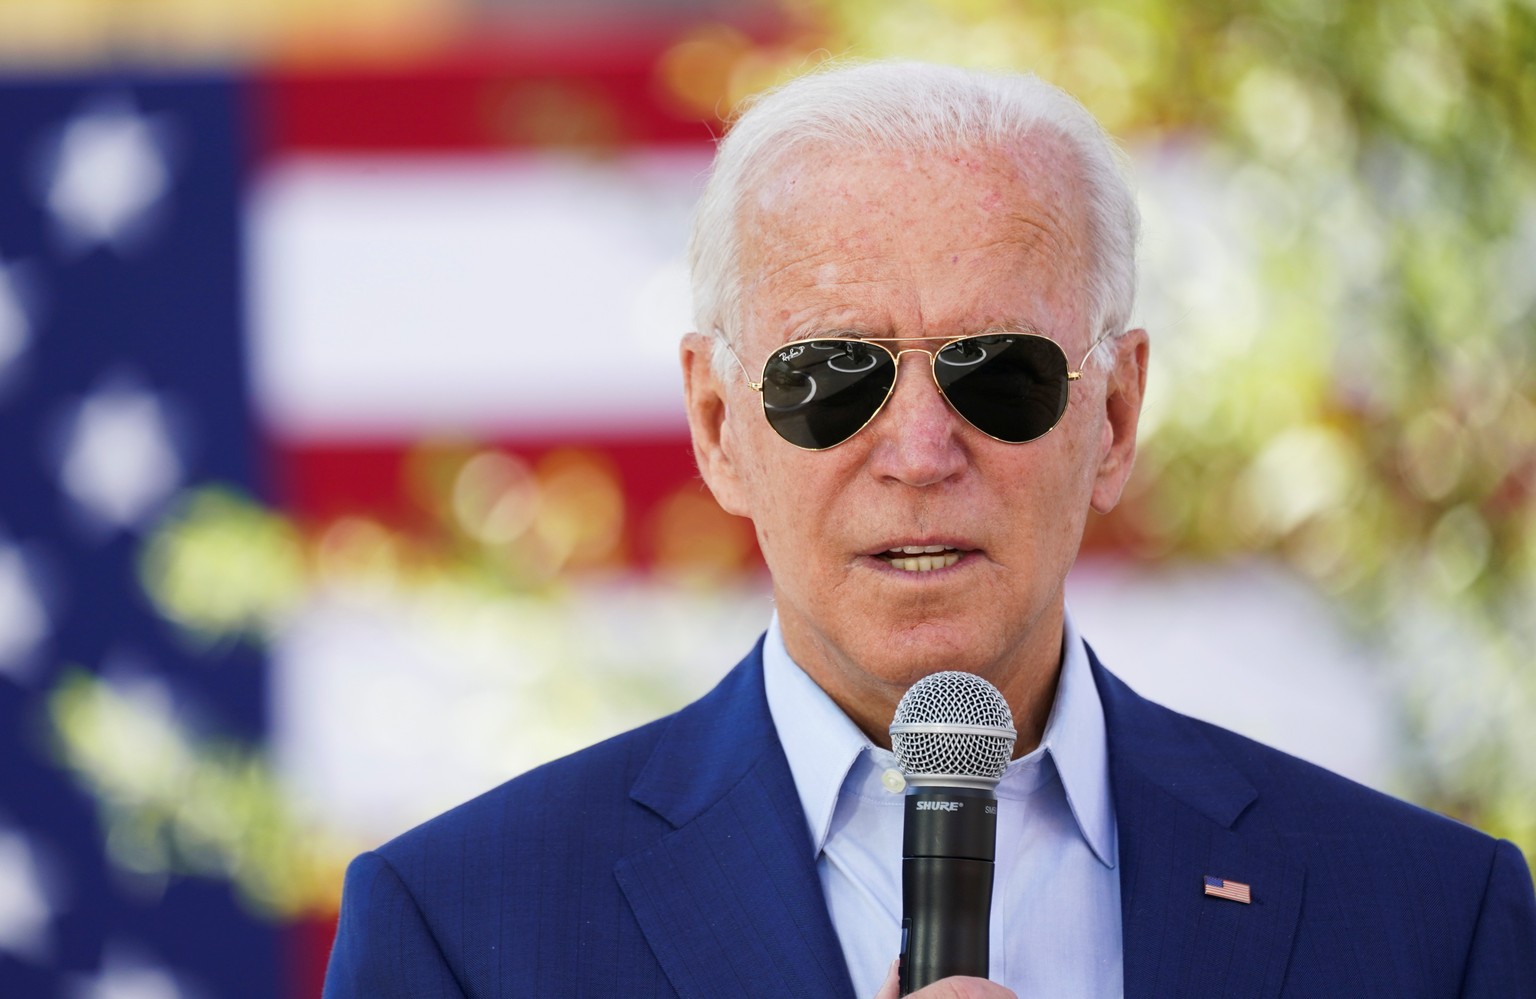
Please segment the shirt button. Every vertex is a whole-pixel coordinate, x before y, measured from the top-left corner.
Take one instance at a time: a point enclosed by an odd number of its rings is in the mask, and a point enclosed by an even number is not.
[[[881,777],[881,783],[887,791],[893,794],[903,792],[907,783],[900,771],[893,768],[884,771]]]

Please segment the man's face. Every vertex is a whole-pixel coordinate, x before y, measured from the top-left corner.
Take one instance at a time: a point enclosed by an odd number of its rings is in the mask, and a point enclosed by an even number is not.
[[[847,442],[824,452],[801,451],[778,437],[763,418],[761,401],[738,371],[722,382],[708,369],[708,345],[696,336],[683,345],[690,415],[702,472],[723,507],[752,520],[768,567],[788,651],[866,731],[883,731],[895,701],[913,680],[940,669],[963,669],[992,679],[1018,711],[1052,690],[1060,651],[1063,580],[1078,550],[1088,508],[1111,508],[1129,471],[1145,356],[1145,338],[1138,330],[1119,346],[1115,372],[1093,369],[1071,385],[1069,408],[1055,431],[1019,446],[989,439],[951,411],[933,383],[926,354],[905,354],[893,395],[874,421]],[[1061,343],[1074,370],[1092,342],[1082,294],[1089,261],[1074,161],[1059,141],[1044,136],[1016,153],[932,154],[862,153],[816,146],[790,155],[751,197],[742,217],[744,314],[738,351],[755,381],[770,350],[787,341],[856,331],[869,337],[932,337],[931,349],[947,338],[998,327],[1040,331]],[[928,571],[910,571],[887,553],[908,546],[939,546],[958,554]]]

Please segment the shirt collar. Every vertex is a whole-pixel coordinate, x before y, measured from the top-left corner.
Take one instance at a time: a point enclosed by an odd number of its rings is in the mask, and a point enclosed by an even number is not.
[[[1008,795],[1011,785],[1024,784],[1025,793],[1039,782],[1029,774],[1039,773],[1047,756],[1059,776],[1077,828],[1099,861],[1111,869],[1117,864],[1117,841],[1108,773],[1106,732],[1102,707],[1081,638],[1068,613],[1064,615],[1063,657],[1056,695],[1040,746],[1023,758],[1011,761],[999,787],[999,794]],[[763,648],[765,694],[771,714],[788,761],[816,852],[824,846],[843,784],[861,755],[890,757],[871,742],[819,686],[788,656],[776,612],[768,627]]]

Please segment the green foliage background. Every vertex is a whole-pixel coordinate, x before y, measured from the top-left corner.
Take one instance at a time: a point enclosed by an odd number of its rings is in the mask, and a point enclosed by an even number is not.
[[[734,97],[831,57],[911,57],[981,67],[1031,70],[1075,93],[1126,144],[1147,176],[1143,295],[1154,339],[1154,370],[1140,465],[1130,497],[1102,533],[1148,558],[1276,556],[1317,584],[1348,622],[1381,649],[1415,753],[1404,765],[1405,787],[1423,802],[1515,839],[1536,855],[1536,266],[1536,5],[1529,0],[1188,2],[1183,0],[785,0],[796,29],[790,42],[757,47],[735,60]]]

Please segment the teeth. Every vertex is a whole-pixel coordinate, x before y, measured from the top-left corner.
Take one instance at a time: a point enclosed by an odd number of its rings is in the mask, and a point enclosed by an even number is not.
[[[959,562],[962,552],[945,545],[908,545],[889,548],[884,555],[888,563],[895,568],[910,572],[924,572],[951,566]]]
[[[918,551],[924,553],[906,557],[891,558],[888,563],[896,568],[910,572],[924,572],[948,567],[957,563],[960,558],[960,552],[952,550],[947,550],[940,546],[935,553],[929,553],[929,549],[918,548]]]

